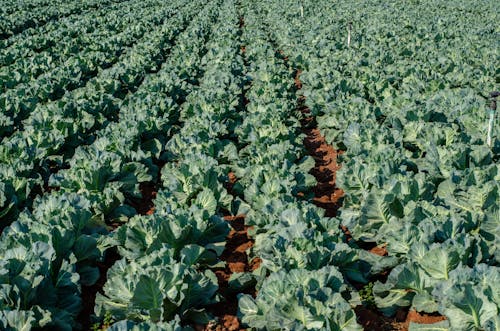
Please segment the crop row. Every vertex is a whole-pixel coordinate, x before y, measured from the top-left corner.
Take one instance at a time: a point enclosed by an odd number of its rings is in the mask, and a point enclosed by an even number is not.
[[[240,133],[239,140],[249,144],[240,153],[241,157],[235,172],[239,180],[236,189],[240,188],[245,203],[241,208],[246,208],[246,223],[254,228],[250,234],[255,237],[255,245],[252,249],[253,256],[261,259],[261,267],[254,272],[257,282],[257,294],[254,299],[249,295],[241,295],[239,301],[239,315],[244,325],[254,329],[299,329],[360,330],[355,315],[348,302],[347,287],[339,270],[349,274],[348,270],[356,268],[358,257],[356,251],[348,246],[336,220],[324,216],[324,212],[300,196],[309,194],[316,180],[308,173],[314,165],[314,161],[305,151],[294,85],[294,69],[290,68],[278,51],[273,34],[263,20],[259,10],[249,3],[244,5],[246,57],[251,64],[248,74],[251,78],[251,86],[246,95],[248,99],[247,114],[242,124],[236,131]]]

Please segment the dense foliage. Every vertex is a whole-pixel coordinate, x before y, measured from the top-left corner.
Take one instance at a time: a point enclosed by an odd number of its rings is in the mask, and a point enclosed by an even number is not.
[[[185,330],[212,322],[211,307],[222,300],[215,271],[226,263],[221,259],[231,227],[223,216],[243,215],[255,245],[247,250],[250,262],[260,261],[259,269],[231,275],[229,290],[239,293],[238,316],[244,327],[260,330],[362,330],[354,308],[363,304],[359,288],[369,288],[372,304],[379,313],[392,317],[400,310],[443,315],[446,319],[430,327],[410,322],[409,330],[500,330],[500,278],[498,251],[500,236],[500,136],[497,113],[490,109],[489,92],[499,89],[497,3],[493,1],[306,1],[160,0],[0,1],[0,326],[0,330],[67,330],[89,328],[88,322],[114,330]],[[332,218],[312,203],[316,181],[310,172],[316,163],[304,148],[303,117],[312,115],[328,143],[343,151],[336,183],[345,193],[338,215]],[[384,247],[387,253],[382,257],[363,249],[366,245]],[[302,97],[312,114],[304,115],[296,106]],[[489,142],[487,132],[489,123],[495,124]],[[93,316],[82,316],[90,303]],[[95,301],[88,293],[96,288]]]

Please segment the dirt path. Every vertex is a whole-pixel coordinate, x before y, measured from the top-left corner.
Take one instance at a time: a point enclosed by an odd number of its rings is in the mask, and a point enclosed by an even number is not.
[[[324,136],[322,136],[317,126],[316,119],[310,115],[310,111],[305,104],[305,96],[299,96],[297,104],[297,109],[306,117],[301,120],[303,131],[306,135],[304,141],[304,145],[307,151],[315,160],[315,166],[310,173],[317,179],[317,184],[314,190],[314,204],[321,208],[325,209],[325,215],[329,217],[334,217],[342,203],[344,192],[335,185],[336,179],[336,172],[340,167],[337,162],[337,157],[341,152],[334,149],[331,145],[327,144]],[[302,90],[302,83],[300,79],[301,70],[297,70],[295,77],[295,86],[296,90]]]
[[[220,268],[214,271],[218,279],[219,291],[223,298],[223,301],[210,307],[209,311],[217,318],[218,322],[213,324],[208,324],[203,330],[230,331],[245,330],[241,325],[237,317],[238,303],[238,292],[232,291],[229,287],[229,279],[234,273],[251,272],[257,269],[260,264],[260,259],[256,258],[250,261],[246,251],[254,245],[254,240],[248,236],[248,231],[249,227],[245,225],[245,215],[239,215],[237,216],[227,216],[223,218],[230,224],[232,228],[226,240],[226,245],[225,249],[220,257],[222,261],[226,262],[225,268]],[[255,297],[256,293],[255,286],[239,293],[249,294]]]

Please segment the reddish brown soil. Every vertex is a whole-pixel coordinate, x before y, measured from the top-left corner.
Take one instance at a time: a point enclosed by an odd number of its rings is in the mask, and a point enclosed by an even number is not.
[[[230,194],[232,194],[232,190],[234,185],[237,181],[237,178],[234,172],[229,172],[228,177],[228,183],[226,184],[226,188]]]
[[[155,210],[154,201],[156,198],[158,190],[161,186],[161,170],[165,164],[165,161],[155,160],[152,161],[157,167],[157,174],[156,181],[147,182],[143,182],[139,184],[139,189],[142,196],[140,200],[136,201],[130,201],[129,203],[132,207],[136,209],[137,213],[141,215],[152,215]]]
[[[244,224],[245,215],[227,216],[223,218],[230,223],[232,228],[226,240],[226,246],[220,258],[221,260],[226,262],[226,267],[215,270],[215,273],[218,279],[219,291],[224,298],[223,302],[211,306],[209,310],[216,317],[219,322],[205,326],[204,330],[230,331],[243,330],[237,317],[238,300],[236,294],[230,291],[228,283],[230,278],[233,273],[255,271],[260,265],[260,258],[255,258],[250,262],[246,251],[253,246],[254,242],[248,235],[248,231],[249,227]],[[244,292],[256,296],[255,289],[251,288]],[[235,180],[234,174],[230,174],[230,183],[234,184]]]
[[[407,316],[407,318],[405,322],[405,326],[408,328],[409,327],[409,323],[412,322],[422,324],[431,324],[446,320],[446,317],[438,314],[432,314],[420,313],[414,310],[410,310]]]
[[[260,263],[255,263],[251,264],[248,258],[246,251],[254,245],[254,240],[248,236],[248,230],[251,228],[244,223],[245,217],[244,215],[239,215],[237,216],[225,216],[224,219],[231,224],[232,229],[228,235],[225,249],[221,257],[222,260],[227,262],[227,266],[226,271],[230,271],[231,274],[235,272],[249,272],[253,271],[259,267]]]
[[[308,152],[315,160],[315,167],[311,170],[311,174],[316,178],[317,184],[313,191],[315,196],[313,200],[314,204],[325,210],[325,216],[334,217],[341,204],[344,193],[341,189],[337,188],[335,184],[337,171],[340,167],[337,162],[337,156],[342,152],[336,150],[326,142],[325,137],[321,135],[314,118],[310,116],[310,111],[305,104],[305,97],[300,97],[298,101],[298,109],[306,116],[302,121],[303,131],[306,135],[304,142],[305,147]],[[302,83],[300,80],[300,69],[295,76],[295,86],[298,91],[302,88]]]
[[[288,62],[289,58],[288,57],[284,52],[285,51],[279,50],[278,51],[278,52],[281,56],[284,61],[287,62]]]
[[[341,224],[341,229],[343,232],[346,238],[346,241],[349,242],[352,240],[353,240],[352,235],[350,231],[346,226],[342,225]]]
[[[374,247],[371,249],[369,251],[374,254],[381,256],[388,256],[388,252],[386,248],[386,244],[385,244],[378,246]]]
[[[358,323],[363,326],[364,330],[377,331],[407,331],[407,328],[404,327],[406,315],[406,311],[398,311],[395,317],[391,318],[385,316],[379,312],[368,308],[363,306],[357,306],[355,310],[357,317]]]
[[[310,173],[316,177],[317,184],[313,191],[315,195],[313,202],[319,207],[325,209],[325,215],[331,217],[335,216],[341,204],[341,199],[343,196],[343,191],[335,186],[336,172],[339,168],[337,161],[337,151],[331,146],[327,144],[324,137],[322,136],[317,128],[309,128],[305,127],[304,131],[307,135],[303,142],[315,161],[315,166]]]
[[[300,79],[300,76],[302,72],[300,69],[296,71],[296,74],[294,78],[294,82],[296,90],[301,90],[302,88],[302,83]],[[301,97],[299,100],[299,105],[301,106],[301,110],[304,112],[309,113],[307,108],[305,108],[304,101],[305,101],[305,97]]]

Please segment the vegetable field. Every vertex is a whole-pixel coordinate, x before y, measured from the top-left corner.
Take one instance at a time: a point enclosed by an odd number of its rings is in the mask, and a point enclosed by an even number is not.
[[[368,330],[373,331],[500,330],[500,117],[496,105],[500,100],[500,2],[492,0],[361,0],[251,0],[0,0],[0,330],[229,330]]]

